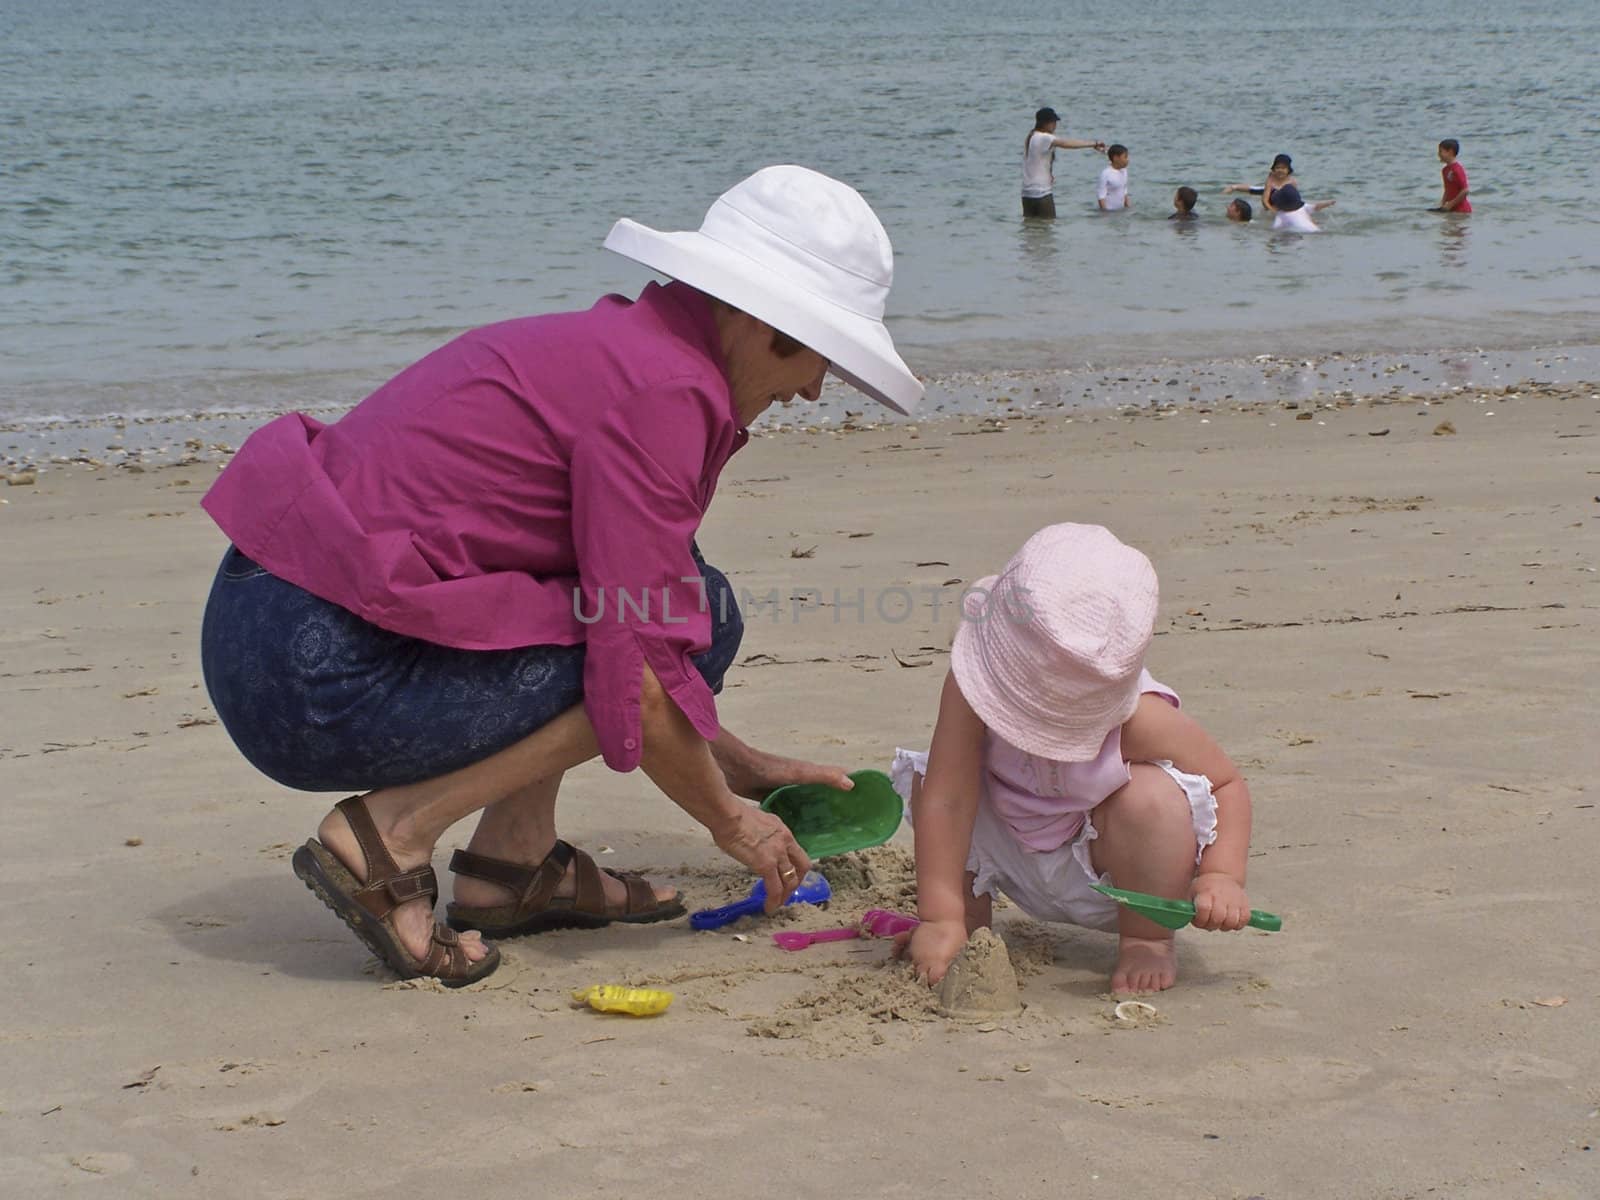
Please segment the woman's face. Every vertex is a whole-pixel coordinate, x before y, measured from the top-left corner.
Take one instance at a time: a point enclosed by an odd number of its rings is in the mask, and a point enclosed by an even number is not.
[[[1274,180],[1281,181],[1285,180],[1291,176],[1291,169],[1287,164],[1277,163],[1270,168],[1270,175]]]
[[[775,349],[771,328],[752,319],[740,329],[743,335],[728,346],[727,361],[730,388],[742,424],[747,425],[774,403],[788,403],[797,396],[812,401],[818,400],[829,362],[819,354],[803,345],[796,353],[784,356]]]

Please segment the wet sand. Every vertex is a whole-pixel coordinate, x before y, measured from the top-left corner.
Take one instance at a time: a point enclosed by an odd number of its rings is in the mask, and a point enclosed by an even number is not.
[[[1597,825],[1593,723],[1600,574],[1600,386],[1390,387],[1244,406],[1218,395],[1160,408],[1004,412],[846,431],[843,419],[758,438],[731,463],[699,542],[742,590],[780,602],[754,611],[719,708],[727,724],[756,745],[862,768],[928,739],[960,585],[994,569],[1037,526],[1063,519],[1103,522],[1151,554],[1163,581],[1152,667],[1244,766],[1257,802],[1250,899],[1285,918],[1282,933],[1180,934],[1181,983],[1121,1017],[1105,991],[1115,938],[997,913],[1025,1007],[1017,1017],[952,1022],[874,939],[779,951],[770,931],[843,925],[869,907],[914,908],[907,830],[878,851],[827,864],[833,905],[696,934],[685,923],[511,941],[499,973],[465,993],[393,982],[290,873],[288,858],[333,798],[286,792],[252,773],[215,723],[198,677],[198,619],[222,539],[197,504],[226,453],[202,446],[180,465],[55,463],[1,492],[0,869],[8,998],[0,1041],[0,1170],[18,1196],[96,1186],[115,1196],[378,1197],[395,1189],[488,1196],[646,1196],[691,1179],[700,1195],[920,1195],[1270,1198],[1594,1196],[1600,1176],[1600,1044],[1594,1036],[1600,922],[1590,901]],[[651,869],[707,907],[743,893],[749,880],[644,779],[586,766],[565,785],[562,832],[610,866]],[[677,997],[664,1016],[639,1020],[574,1008],[569,992],[596,982],[668,987]]]
[[[1479,390],[1534,394],[1550,388],[1575,387],[1600,377],[1600,345],[1575,344],[1511,349],[1466,348],[1408,353],[1324,353],[1311,356],[1263,353],[1240,359],[1074,361],[1050,369],[959,371],[924,377],[927,394],[916,418],[904,417],[866,401],[862,395],[830,376],[819,404],[774,409],[754,426],[767,433],[888,425],[902,426],[932,419],[1036,413],[1086,417],[1126,411],[1247,404],[1336,403],[1358,397],[1398,400]],[[148,396],[132,388],[94,395],[29,393],[32,408],[42,413],[58,406],[78,416],[0,417],[0,465],[7,469],[158,465],[214,462],[227,457],[255,428],[280,412],[298,409],[325,421],[334,420],[385,378],[348,371],[323,375],[247,377],[237,381],[219,381],[211,390],[230,401],[227,408],[150,412]]]

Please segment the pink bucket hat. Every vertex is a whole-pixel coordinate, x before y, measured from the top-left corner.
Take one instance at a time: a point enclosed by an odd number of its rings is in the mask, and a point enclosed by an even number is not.
[[[1138,686],[1158,607],[1158,578],[1148,558],[1099,526],[1057,523],[1034,533],[998,575],[978,580],[968,591],[952,649],[952,668],[964,697],[989,728],[1019,750],[1060,761],[1086,761],[1096,757],[1108,733],[1131,717],[1138,700]]]

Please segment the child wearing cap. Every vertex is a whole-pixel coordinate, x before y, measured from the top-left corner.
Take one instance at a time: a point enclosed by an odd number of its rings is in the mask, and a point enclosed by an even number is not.
[[[1180,709],[1178,694],[1144,669],[1157,611],[1158,585],[1150,560],[1099,526],[1059,523],[1036,532],[997,575],[980,580],[967,592],[929,753],[898,750],[890,772],[913,817],[920,924],[904,943],[919,976],[937,983],[974,930],[990,924],[993,895],[1002,892],[1031,917],[1118,932],[1119,950],[1110,989],[1120,993],[1162,990],[1177,981],[1173,932],[1133,913],[1091,888],[1097,883],[1195,902],[1195,927],[1208,930],[1240,930],[1251,915],[1245,884],[1251,821],[1250,791],[1236,766],[1199,724]]]
[[[1289,155],[1280,153],[1274,157],[1264,185],[1256,186],[1243,183],[1226,185],[1223,193],[1242,192],[1261,196],[1264,210],[1274,215],[1272,229],[1302,232],[1316,232],[1320,230],[1311,218],[1314,213],[1333,206],[1337,201],[1304,201],[1298,189],[1298,180],[1294,177],[1292,160]],[[1231,220],[1248,221],[1252,214],[1248,202],[1236,201],[1229,205],[1228,215]],[[1241,206],[1236,212],[1234,205]]]

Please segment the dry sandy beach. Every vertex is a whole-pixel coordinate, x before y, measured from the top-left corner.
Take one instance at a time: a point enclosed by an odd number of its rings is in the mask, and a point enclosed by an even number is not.
[[[1351,401],[996,419],[758,438],[730,464],[700,544],[736,584],[785,606],[753,613],[720,712],[753,744],[861,768],[928,739],[959,585],[996,568],[1035,527],[1062,519],[1102,522],[1153,557],[1164,593],[1151,664],[1245,768],[1257,803],[1249,895],[1285,919],[1282,933],[1180,934],[1182,977],[1148,1022],[1118,1022],[1105,988],[1115,939],[998,914],[1027,1008],[980,1025],[943,1020],[878,940],[779,951],[770,930],[840,925],[870,906],[913,908],[907,830],[882,849],[832,864],[834,905],[697,935],[685,923],[510,941],[499,973],[467,992],[394,984],[291,874],[288,859],[333,798],[286,792],[251,772],[214,721],[198,674],[198,620],[222,539],[197,504],[217,465],[51,470],[0,491],[0,844],[5,982],[0,1031],[0,1192],[7,1196],[524,1197],[695,1195],[1203,1198],[1586,1198],[1600,1195],[1600,1075],[1595,692],[1600,573],[1600,387],[1576,386]],[[616,866],[659,871],[702,908],[742,892],[748,881],[644,778],[584,768],[564,791],[564,835]],[[638,1020],[573,1008],[570,990],[600,982],[662,985],[677,995],[666,1015]]]

